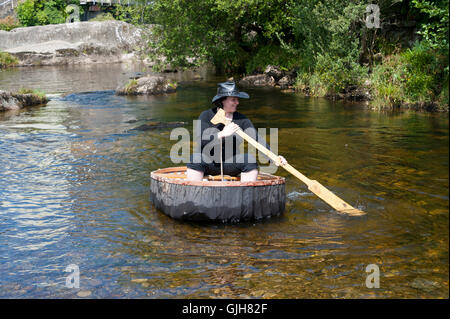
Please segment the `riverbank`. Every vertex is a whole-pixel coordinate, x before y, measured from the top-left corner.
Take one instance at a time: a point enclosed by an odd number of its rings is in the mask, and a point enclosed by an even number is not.
[[[361,74],[356,78],[341,80],[346,75],[336,74],[299,73],[296,69],[286,70],[278,66],[268,65],[263,73],[244,76],[239,80],[239,85],[249,87],[277,87],[286,92],[297,92],[309,97],[318,97],[336,100],[364,102],[367,108],[375,110],[409,110],[431,112],[449,112],[449,89],[448,74],[445,79],[445,73],[438,74],[440,70],[433,69],[425,71],[421,70],[411,70],[412,65],[398,60],[395,65],[389,64],[390,60],[398,57],[386,57],[384,62],[377,65],[371,73]],[[335,84],[340,81],[339,85]]]
[[[371,72],[357,64],[331,66],[307,73],[300,71],[298,67],[288,69],[277,65],[267,65],[264,70],[242,77],[239,81],[239,86],[256,87],[277,87],[286,92],[295,92],[311,97],[322,97],[332,100],[354,101],[363,102],[368,108],[378,110],[394,110],[399,109],[436,112],[449,112],[448,95],[448,79],[442,69],[442,57],[434,55],[432,49],[418,45],[400,54],[379,57],[377,63]],[[143,62],[147,68],[153,66],[155,62],[148,59],[145,54],[148,50],[148,35],[152,28],[145,29],[120,21],[106,21],[86,22],[18,28],[8,31],[0,31],[0,57],[0,68],[12,66],[72,65]],[[162,70],[173,71],[172,66],[168,65]]]

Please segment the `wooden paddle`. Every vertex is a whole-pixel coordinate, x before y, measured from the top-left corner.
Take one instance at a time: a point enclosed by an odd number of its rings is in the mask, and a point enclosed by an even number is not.
[[[353,216],[360,216],[366,213],[353,207],[344,201],[315,180],[311,180],[298,171],[288,163],[284,165],[279,165],[298,178],[308,186],[308,189],[336,210],[343,213]],[[243,138],[250,144],[252,145],[263,153],[276,163],[279,163],[279,157],[259,143],[240,129],[236,133]],[[211,119],[211,123],[216,124],[221,123],[225,125],[229,124],[232,121],[226,117],[223,109],[219,108],[215,116]]]

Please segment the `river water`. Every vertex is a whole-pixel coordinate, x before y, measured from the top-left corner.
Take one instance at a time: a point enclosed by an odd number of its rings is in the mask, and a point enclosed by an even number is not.
[[[449,298],[449,115],[410,112],[382,113],[368,110],[359,104],[308,98],[274,89],[248,89],[251,99],[242,101],[238,109],[250,118],[257,128],[278,128],[278,152],[303,174],[320,182],[350,204],[368,213],[362,217],[348,217],[338,214],[308,190],[304,184],[280,168],[275,174],[286,177],[287,210],[281,217],[261,222],[234,224],[204,224],[179,222],[171,219],[155,209],[150,201],[150,172],[158,168],[181,165],[171,163],[169,153],[176,140],[170,140],[171,129],[141,131],[132,129],[151,121],[184,121],[186,129],[192,132],[192,122],[208,105],[216,90],[216,83],[225,80],[207,71],[167,74],[179,82],[177,93],[164,96],[136,97],[116,97],[113,90],[133,72],[142,70],[138,65],[116,65],[94,66],[16,68],[0,72],[0,89],[37,88],[52,95],[47,106],[0,114],[0,298],[210,298]],[[67,288],[66,279],[75,272],[64,272],[69,265],[77,265],[80,275],[79,288]],[[365,282],[377,273],[365,268],[372,264],[379,269],[379,288],[367,286]]]

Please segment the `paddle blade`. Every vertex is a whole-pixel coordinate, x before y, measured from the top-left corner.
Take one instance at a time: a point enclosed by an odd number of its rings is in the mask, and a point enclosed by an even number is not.
[[[359,216],[364,215],[366,213],[353,207],[344,201],[326,188],[318,182],[314,180],[310,182],[307,188],[328,204],[336,210],[343,213],[353,216]]]

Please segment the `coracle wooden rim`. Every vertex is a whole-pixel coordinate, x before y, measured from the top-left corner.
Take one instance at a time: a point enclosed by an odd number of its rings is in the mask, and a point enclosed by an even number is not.
[[[231,180],[219,181],[215,180],[201,181],[189,181],[185,180],[185,175],[187,168],[186,166],[181,166],[179,167],[174,167],[162,168],[151,172],[151,178],[157,181],[162,182],[181,185],[190,186],[222,187],[234,187],[257,186],[267,186],[285,184],[285,178],[265,173],[260,172],[258,175],[258,180],[249,182],[242,182],[238,180]],[[176,175],[181,175],[178,179]],[[228,179],[231,177],[227,177]]]

